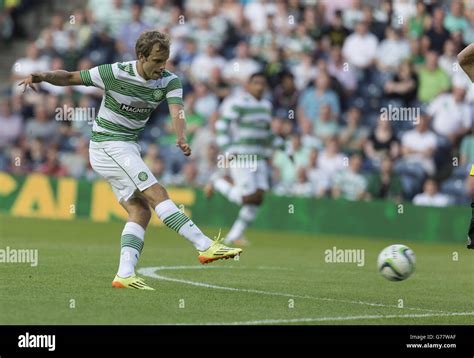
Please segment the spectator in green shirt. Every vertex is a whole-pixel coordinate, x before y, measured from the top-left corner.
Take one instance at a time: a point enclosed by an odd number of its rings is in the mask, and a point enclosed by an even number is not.
[[[290,188],[294,184],[297,179],[297,168],[307,166],[309,161],[311,149],[307,147],[302,144],[301,137],[297,134],[293,134],[290,139],[289,145],[291,146],[293,154],[293,160],[290,160],[287,154],[283,150],[276,151],[273,157],[273,166],[279,169],[281,182],[285,187]]]
[[[318,116],[314,126],[314,132],[316,137],[324,141],[325,140],[338,134],[340,130],[340,128],[336,118],[331,109],[331,106],[327,103],[321,104],[320,111],[319,116]]]
[[[421,39],[416,38],[412,38],[411,40],[410,38],[410,61],[417,70],[423,67],[425,63],[425,56],[423,50],[422,52]]]
[[[384,157],[381,163],[380,172],[374,173],[369,179],[367,199],[388,199],[400,202],[402,198],[402,186],[400,177],[397,174],[393,172],[393,161],[388,157]]]
[[[419,0],[416,5],[416,15],[410,18],[408,25],[408,33],[411,38],[421,38],[424,32],[428,27],[430,17],[426,11],[426,6],[423,1]]]
[[[360,124],[362,114],[361,110],[357,107],[353,106],[348,110],[347,117],[347,126],[343,127],[339,132],[339,137],[340,143],[344,152],[352,154],[353,153],[362,153],[364,148],[365,142],[369,134],[368,129]]]
[[[430,102],[439,94],[450,89],[450,78],[438,65],[438,54],[433,51],[429,51],[426,57],[426,66],[420,69],[419,73],[419,77],[418,100],[424,103]]]
[[[362,162],[362,156],[358,154],[354,154],[350,157],[349,168],[342,170],[335,175],[334,181],[334,185],[332,189],[332,194],[333,198],[337,198],[341,197],[348,200],[363,200],[366,196],[367,180],[363,174],[361,174]]]
[[[469,25],[467,19],[463,16],[464,8],[463,4],[461,0],[453,0],[451,4],[450,11],[448,15],[444,19],[444,27],[451,33],[461,32],[465,30]]]

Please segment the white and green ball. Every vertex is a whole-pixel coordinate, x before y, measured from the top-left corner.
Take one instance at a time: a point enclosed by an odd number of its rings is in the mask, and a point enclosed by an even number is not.
[[[399,244],[389,246],[382,250],[378,257],[377,264],[378,271],[380,272],[383,277],[391,281],[401,281],[407,279],[415,271],[416,258],[414,252],[409,247]]]

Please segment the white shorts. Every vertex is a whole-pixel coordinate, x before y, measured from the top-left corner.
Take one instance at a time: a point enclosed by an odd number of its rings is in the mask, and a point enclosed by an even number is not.
[[[229,168],[230,175],[232,179],[235,186],[239,188],[243,196],[249,195],[254,193],[258,188],[266,192],[269,188],[269,174],[268,165],[265,160],[258,160],[255,168]]]
[[[129,200],[136,190],[143,191],[158,182],[155,177],[142,159],[140,153],[140,146],[134,142],[122,142],[118,141],[96,142],[91,141],[89,147],[89,155],[92,168],[109,182],[119,202]]]

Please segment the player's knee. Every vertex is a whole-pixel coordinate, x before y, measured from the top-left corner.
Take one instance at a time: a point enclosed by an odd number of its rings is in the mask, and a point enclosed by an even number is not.
[[[146,207],[141,207],[140,210],[140,215],[146,220],[147,224],[148,224],[151,219],[152,214],[150,209],[147,205]]]
[[[246,204],[251,204],[259,206],[263,203],[263,192],[258,191],[243,197],[243,203]]]
[[[242,203],[245,204],[255,204],[256,200],[256,198],[254,194],[249,194],[251,195],[246,195],[242,197]]]
[[[154,207],[159,203],[165,200],[169,199],[168,193],[164,187],[157,183],[156,183],[142,192],[142,193],[145,197],[148,203],[153,207]]]
[[[259,192],[255,193],[255,205],[259,206],[263,204],[264,199],[264,195],[263,192]]]
[[[138,221],[142,223],[146,226],[149,222],[151,218],[151,211],[148,205],[144,204],[142,205],[137,205],[133,206],[129,213],[130,218],[134,220],[134,221]]]

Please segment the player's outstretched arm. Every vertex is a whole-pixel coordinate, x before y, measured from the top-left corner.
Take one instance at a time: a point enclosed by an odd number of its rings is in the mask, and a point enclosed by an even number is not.
[[[474,44],[471,44],[468,46],[459,53],[457,57],[458,60],[460,65],[466,74],[468,75],[472,82],[474,82]]]
[[[55,71],[41,72],[37,72],[33,73],[18,84],[19,86],[23,85],[24,87],[23,93],[29,87],[36,91],[36,87],[32,84],[43,82],[43,81],[58,86],[83,85],[80,75],[79,71],[70,72],[62,70],[57,70]]]
[[[172,120],[173,127],[175,131],[176,135],[176,144],[183,152],[185,156],[191,156],[191,150],[189,144],[187,143],[185,131],[186,131],[185,113],[184,110],[183,105],[179,104],[169,104],[169,109]]]

